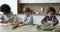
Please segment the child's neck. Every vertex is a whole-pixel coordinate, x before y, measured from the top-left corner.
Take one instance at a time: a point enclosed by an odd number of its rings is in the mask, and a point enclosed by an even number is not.
[[[9,13],[4,13],[4,15],[8,17]]]

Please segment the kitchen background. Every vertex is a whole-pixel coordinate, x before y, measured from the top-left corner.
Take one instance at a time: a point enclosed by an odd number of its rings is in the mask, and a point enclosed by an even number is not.
[[[25,7],[29,7],[33,10],[33,14],[37,15],[35,14],[42,15],[46,15],[48,13],[46,13],[48,8],[50,7],[54,7],[56,10],[56,14],[60,14],[60,1],[59,3],[60,0],[45,0],[47,1],[43,0],[18,0],[18,14],[23,14],[23,8]]]
[[[18,10],[19,13],[23,13],[23,8],[26,7],[30,7],[33,11],[33,15],[35,11],[36,12],[40,15],[46,15],[47,13],[47,9],[50,7],[54,7],[56,9],[56,13],[59,13],[60,11],[60,3],[39,3],[41,4],[37,3],[39,4],[35,3],[34,4],[32,3],[28,3],[30,4],[26,3],[24,4],[23,2],[23,4],[19,4],[21,8],[22,9]]]

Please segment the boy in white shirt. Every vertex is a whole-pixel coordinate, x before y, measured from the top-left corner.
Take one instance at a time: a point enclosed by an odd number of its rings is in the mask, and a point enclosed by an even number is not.
[[[23,18],[25,19],[20,22],[19,26],[21,26],[21,24],[24,25],[29,25],[33,24],[33,17],[30,12],[30,8],[28,7],[26,7],[24,13],[25,17]]]
[[[16,21],[14,21],[15,17],[14,15],[11,11],[11,7],[7,4],[3,4],[2,6],[1,4],[1,12],[3,12],[2,19],[2,23],[12,23]]]

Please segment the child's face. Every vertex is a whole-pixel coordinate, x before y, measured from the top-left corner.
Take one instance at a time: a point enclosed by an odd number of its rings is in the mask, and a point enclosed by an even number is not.
[[[27,16],[30,16],[30,12],[25,12],[26,17]]]
[[[50,16],[53,16],[53,12],[49,12],[48,15],[48,16],[52,17]]]

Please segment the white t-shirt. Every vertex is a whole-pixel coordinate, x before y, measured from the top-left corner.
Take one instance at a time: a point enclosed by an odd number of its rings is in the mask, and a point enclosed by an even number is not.
[[[9,22],[12,22],[14,20],[14,16],[11,12],[8,16],[7,18],[7,16],[3,14],[2,18],[4,19],[1,19]]]
[[[27,24],[33,24],[33,16],[31,14],[28,18],[26,15],[22,21],[25,23],[23,24],[25,24],[29,25]]]

